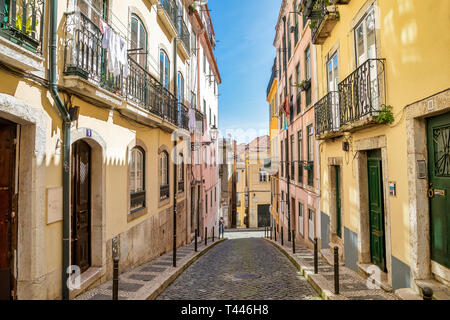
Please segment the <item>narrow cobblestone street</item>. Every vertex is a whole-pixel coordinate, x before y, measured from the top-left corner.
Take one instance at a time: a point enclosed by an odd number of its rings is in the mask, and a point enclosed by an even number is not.
[[[305,279],[282,253],[261,238],[242,238],[225,241],[213,248],[191,266],[170,286],[156,299],[161,300],[258,300],[304,300],[319,299],[318,295]]]

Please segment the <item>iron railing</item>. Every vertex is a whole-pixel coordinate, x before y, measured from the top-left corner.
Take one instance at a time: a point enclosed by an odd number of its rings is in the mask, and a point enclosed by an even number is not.
[[[382,105],[386,105],[385,96],[385,59],[368,59],[343,81],[338,85],[339,91],[340,115],[340,124],[341,126],[368,116],[374,116],[378,115]]]
[[[330,18],[330,14],[334,14],[339,15],[335,10],[329,11],[330,8],[336,8],[334,5],[333,0],[312,0],[312,9],[309,13],[308,18],[311,19],[311,29],[312,27],[311,38],[313,39],[313,43],[315,43],[317,38],[319,35],[318,33],[321,29],[321,25],[325,22]]]
[[[97,82],[99,86],[111,92],[122,95],[124,90],[124,84],[122,71],[115,75],[107,70],[107,50],[102,48],[102,34],[99,27],[85,15],[80,11],[70,13],[66,14],[66,32],[65,61],[64,74],[69,75],[74,75]]]
[[[196,132],[201,133],[199,134],[204,134],[205,130],[204,117],[203,112],[202,114],[199,110],[195,109],[195,118],[196,124],[195,128]]]
[[[331,91],[327,94],[315,104],[315,122],[316,135],[320,135],[326,132],[331,132],[339,130],[340,126],[340,119],[339,96],[339,92],[335,91]]]
[[[178,17],[178,34],[184,45],[189,54],[190,54],[191,50],[190,45],[190,33],[186,24],[182,17]]]
[[[178,103],[177,113],[178,115],[178,121],[177,123],[178,127],[182,129],[189,130],[189,108],[184,105],[183,103],[179,102]]]
[[[174,0],[161,0],[161,4],[163,8],[164,9],[171,20],[174,26],[176,26],[177,8],[176,4]]]
[[[35,53],[42,54],[42,48],[44,32],[44,24],[45,0],[0,0],[0,35],[17,44]]]

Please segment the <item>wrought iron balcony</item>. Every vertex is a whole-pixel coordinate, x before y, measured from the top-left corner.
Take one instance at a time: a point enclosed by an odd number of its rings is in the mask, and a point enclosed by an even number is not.
[[[386,104],[385,89],[385,59],[369,59],[358,68],[338,85],[339,91],[340,119],[340,125],[341,127],[350,123],[372,116],[378,116],[381,106]]]
[[[312,37],[312,41],[314,45],[323,44],[329,35],[336,24],[339,20],[339,13],[337,10],[337,6],[333,4],[333,0],[314,0],[313,8],[308,17],[311,19]]]
[[[316,135],[319,136],[325,133],[338,131],[340,127],[340,119],[339,96],[339,92],[335,91],[331,91],[315,104],[315,121]]]
[[[102,49],[102,35],[98,25],[91,20],[80,11],[70,13],[66,14],[66,26],[65,61],[64,74],[79,76],[87,80],[90,80],[97,84],[101,87],[111,92],[119,95],[123,95],[124,89],[124,83],[122,75],[114,75],[108,71],[106,64],[107,50]]]
[[[195,109],[196,126],[195,128],[196,132],[197,132],[203,135],[205,131],[205,126],[204,115],[199,110]]]
[[[161,0],[161,4],[163,8],[166,12],[167,14],[174,26],[176,26],[177,8],[176,4],[174,0]]]
[[[189,108],[184,105],[183,103],[179,102],[178,103],[177,113],[178,115],[178,127],[185,130],[189,130],[189,117],[188,112],[189,114]]]
[[[0,0],[0,36],[6,38],[10,41],[25,48],[30,51],[35,53],[42,54],[42,49],[44,30],[44,23],[45,1],[39,0]]]
[[[178,34],[189,55],[190,55],[191,50],[190,45],[190,33],[186,24],[182,17],[178,17],[178,24],[177,28]]]

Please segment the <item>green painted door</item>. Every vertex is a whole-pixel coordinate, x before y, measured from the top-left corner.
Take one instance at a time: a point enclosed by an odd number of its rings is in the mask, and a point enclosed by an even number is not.
[[[382,271],[386,271],[385,254],[384,216],[383,193],[381,157],[381,151],[381,150],[368,151],[368,175],[369,197],[370,232],[371,259],[372,263],[378,266]]]
[[[445,266],[450,268],[450,247],[449,243],[450,235],[450,137],[450,112],[441,116],[435,117],[428,120],[428,141],[429,163],[429,180],[430,188],[429,192],[430,202],[431,259]]]
[[[339,166],[335,166],[336,184],[336,232],[338,237],[342,238],[342,226],[341,207],[341,196],[340,189],[341,185],[340,178],[340,168]]]

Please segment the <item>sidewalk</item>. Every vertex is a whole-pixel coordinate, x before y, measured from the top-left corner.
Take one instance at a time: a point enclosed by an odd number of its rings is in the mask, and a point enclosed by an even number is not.
[[[213,243],[212,239],[208,239],[208,243],[206,247],[204,241],[198,243],[198,252],[194,251],[195,242],[177,249],[177,268],[172,267],[173,253],[169,252],[140,266],[119,275],[119,300],[153,300],[165,289],[187,268],[210,249],[216,245],[228,239],[216,239]],[[78,296],[75,300],[112,300],[112,280],[110,280]]]
[[[318,274],[314,274],[314,252],[306,247],[296,244],[296,252],[294,256],[292,249],[292,243],[285,241],[283,248],[280,241],[275,241],[265,238],[265,240],[272,244],[285,254],[304,276],[308,281],[324,299],[333,300],[398,300],[394,293],[388,293],[381,289],[369,289],[366,284],[367,280],[352,270],[343,266],[339,266],[340,294],[338,295],[334,294],[334,267],[324,261],[319,252],[318,263]]]

